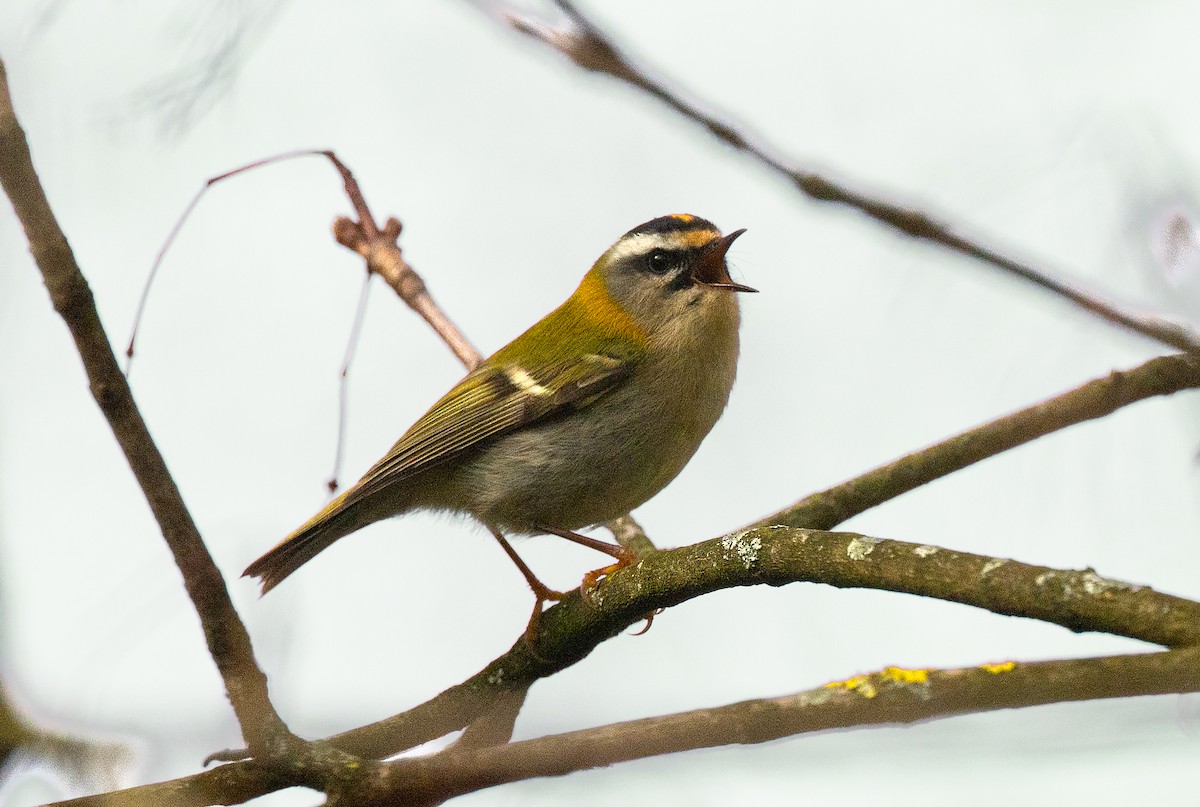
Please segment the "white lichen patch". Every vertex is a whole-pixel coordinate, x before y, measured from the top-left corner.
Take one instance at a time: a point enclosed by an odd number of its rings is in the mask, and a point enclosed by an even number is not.
[[[851,540],[847,547],[847,556],[853,560],[863,560],[874,551],[875,545],[879,543],[881,539],[862,536],[858,536]]]
[[[786,708],[819,706],[829,701],[834,695],[834,690],[828,687],[822,687],[818,689],[803,692],[777,699],[780,704]]]
[[[991,559],[982,568],[979,576],[984,577],[1009,562],[1009,559]]]
[[[722,537],[721,544],[725,558],[729,559],[735,554],[746,570],[751,569],[758,560],[762,545],[762,539],[756,535],[750,535],[747,530]]]
[[[1074,599],[1080,594],[1072,584],[1071,573],[1061,573],[1057,571],[1048,571],[1038,575],[1033,582],[1040,588],[1046,588],[1056,584],[1058,592],[1061,601],[1066,602]]]
[[[1087,594],[1093,596],[1100,596],[1115,592],[1136,592],[1144,587],[1103,577],[1089,569],[1080,575],[1080,580],[1083,591]]]
[[[929,545],[922,545],[914,548],[913,553],[921,558],[926,558],[938,552],[938,547]]]
[[[1096,574],[1094,570],[1088,569],[1082,572],[1066,572],[1050,571],[1042,573],[1035,578],[1035,584],[1043,588],[1055,582],[1061,589],[1061,596],[1064,601],[1083,596],[1101,597],[1111,595],[1118,592],[1136,592],[1144,587],[1120,581],[1109,579]]]
[[[489,674],[486,679],[488,684],[494,686],[498,686],[502,684],[504,680],[504,670],[502,667],[497,669],[494,673]]]

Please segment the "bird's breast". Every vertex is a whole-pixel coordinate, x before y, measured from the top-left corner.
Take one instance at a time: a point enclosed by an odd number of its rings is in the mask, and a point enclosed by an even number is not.
[[[472,502],[471,513],[484,522],[511,532],[536,532],[539,525],[576,529],[623,515],[651,498],[679,474],[723,412],[734,381],[738,351],[737,312],[733,305],[732,316],[709,321],[706,327],[682,328],[657,340],[626,382],[581,409],[567,412],[501,437],[483,449],[474,461],[464,465],[460,478],[465,500]]]

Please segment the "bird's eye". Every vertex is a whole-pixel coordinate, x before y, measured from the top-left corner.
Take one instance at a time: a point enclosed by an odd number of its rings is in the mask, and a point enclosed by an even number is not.
[[[663,250],[653,250],[647,257],[647,264],[650,271],[655,274],[665,274],[671,267],[671,259],[669,254]]]

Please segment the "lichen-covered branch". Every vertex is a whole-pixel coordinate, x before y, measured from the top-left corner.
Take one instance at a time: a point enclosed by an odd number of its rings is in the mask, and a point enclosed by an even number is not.
[[[903,457],[829,489],[809,495],[789,507],[757,521],[752,527],[776,524],[829,530],[850,518],[887,501],[982,460],[1073,425],[1109,415],[1119,409],[1145,399],[1200,387],[1200,360],[1186,353],[1155,358],[1131,370],[1116,371],[1055,397],[984,424]]]
[[[572,772],[681,751],[737,744],[755,744],[825,730],[910,723],[953,716],[1054,703],[1200,691],[1200,648],[1193,647],[1165,652],[1027,663],[1004,662],[951,670],[912,670],[893,667],[785,697],[752,700],[731,705],[621,723],[484,749],[462,749],[430,757],[400,760],[383,767],[384,782],[375,786],[387,794],[382,803],[434,804],[462,794],[505,783]]]
[[[584,605],[577,591],[544,613],[536,649],[519,637],[510,650],[472,677],[408,712],[326,739],[328,746],[362,757],[382,759],[464,727],[495,708],[496,703],[585,658],[599,644],[640,621],[646,613],[722,589],[761,584],[776,586],[797,582],[819,582],[844,588],[870,588],[925,596],[970,605],[999,614],[1032,618],[1057,624],[1074,631],[1103,631],[1173,648],[1200,644],[1200,603],[1156,592],[1149,588],[1104,578],[1090,570],[1061,570],[900,541],[787,527],[762,527],[651,554],[602,582],[594,598],[600,607]],[[234,802],[284,786],[249,760],[160,785],[180,804],[197,805],[219,796]],[[109,807],[137,803],[111,793],[103,803]],[[73,805],[100,805],[98,801],[77,800]]]
[[[500,692],[526,686],[586,657],[599,643],[639,622],[646,613],[722,589],[763,584],[777,586],[797,582],[818,582],[839,587],[876,589],[929,597],[978,607],[998,614],[1038,619],[1078,631],[1106,632],[1169,647],[1200,643],[1200,603],[1157,592],[1150,588],[1107,579],[1090,570],[1058,570],[1005,559],[847,533],[834,533],[786,527],[766,527],[747,530],[676,549],[657,551],[602,583],[595,595],[599,610],[583,604],[577,592],[545,612],[535,653],[522,640],[473,677],[411,711],[328,739],[350,753],[373,757],[391,755],[460,728],[483,711]]]
[[[1200,335],[1191,328],[1168,319],[1127,309],[1028,263],[1019,261],[968,237],[928,213],[855,190],[814,171],[789,164],[777,149],[748,133],[746,127],[711,111],[704,105],[689,101],[638,65],[612,38],[571,0],[554,0],[569,19],[569,27],[556,27],[492,0],[471,0],[474,4],[516,31],[559,52],[582,69],[611,76],[651,96],[733,148],[748,155],[777,174],[810,199],[848,206],[906,235],[940,245],[987,264],[1044,289],[1098,317],[1179,350],[1200,354]]]
[[[247,744],[264,755],[289,734],[268,699],[266,678],[256,664],[248,634],[234,609],[223,581],[142,418],[101,323],[90,288],[51,209],[33,165],[28,144],[13,109],[5,67],[0,60],[0,182],[20,221],[54,307],[68,326],[83,364],[92,394],[110,426],[150,506],[183,577],[185,587],[200,618],[209,649],[221,675]]]

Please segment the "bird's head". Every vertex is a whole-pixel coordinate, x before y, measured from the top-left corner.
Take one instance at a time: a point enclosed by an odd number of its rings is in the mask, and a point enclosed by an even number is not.
[[[654,219],[629,231],[604,253],[593,268],[616,303],[648,332],[654,332],[673,323],[702,319],[720,312],[736,312],[735,292],[753,292],[757,290],[732,281],[726,262],[726,254],[732,244],[745,230],[737,230],[724,236],[711,222],[693,215],[675,214]]]

